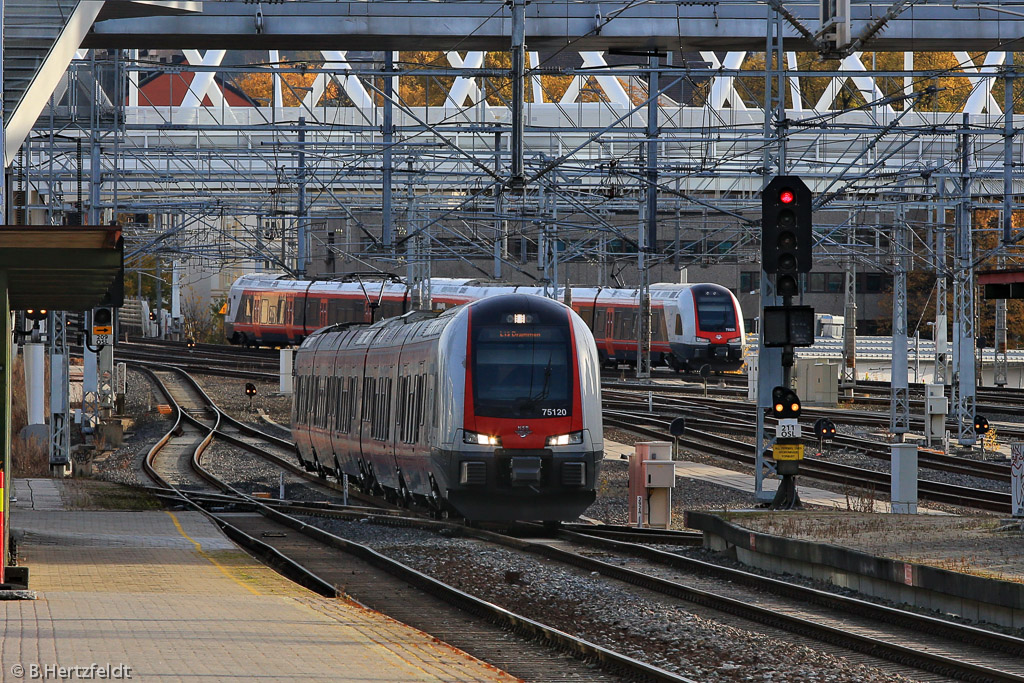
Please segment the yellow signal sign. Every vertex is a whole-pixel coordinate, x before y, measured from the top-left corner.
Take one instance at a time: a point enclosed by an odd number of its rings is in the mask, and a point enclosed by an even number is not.
[[[804,456],[804,444],[780,444],[776,443],[773,447],[773,457],[775,461],[784,460],[802,460]]]
[[[93,326],[93,335],[112,335],[113,331],[112,326]]]

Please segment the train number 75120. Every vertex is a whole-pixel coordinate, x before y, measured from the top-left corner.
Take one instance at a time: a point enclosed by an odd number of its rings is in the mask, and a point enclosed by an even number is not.
[[[567,416],[567,408],[542,408],[542,415],[546,417],[549,416]]]

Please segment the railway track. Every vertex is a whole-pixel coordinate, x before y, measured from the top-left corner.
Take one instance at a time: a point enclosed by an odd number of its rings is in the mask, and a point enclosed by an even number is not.
[[[476,654],[484,645],[458,642],[467,629],[466,616],[445,617],[435,628],[423,628],[440,608],[436,598],[425,608],[410,600],[409,584],[438,593],[468,609],[481,610],[473,598],[362,546],[315,528],[294,516],[379,516],[366,510],[341,510],[338,506],[256,501],[237,492],[202,468],[202,452],[214,438],[226,438],[239,447],[260,449],[260,436],[226,424],[222,415],[196,384],[174,370],[153,370],[176,408],[176,425],[147,458],[148,471],[166,492],[195,506],[213,501],[219,508],[244,506],[258,512],[205,512],[233,537],[245,539],[256,552],[293,575],[302,573],[304,583],[330,595],[335,584],[370,596],[403,595],[401,608],[380,604],[385,612]],[[760,584],[764,577],[737,573],[652,548],[653,544],[685,545],[696,542],[694,535],[669,532],[641,532],[627,528],[592,529],[581,525],[562,530],[556,540],[522,539],[430,520],[409,522],[392,516],[391,523],[426,524],[472,535],[676,598],[834,645],[934,673],[969,680],[1024,681],[1024,642],[932,620],[915,621],[913,617],[876,607],[873,619],[900,627],[894,643],[880,640],[878,625],[859,625],[852,631],[847,617],[810,617],[807,606],[783,607],[776,601],[737,599],[736,594],[722,595],[653,573],[620,566],[638,560],[680,571],[728,576],[725,581],[747,585]],[[651,680],[687,680],[666,672],[635,661],[564,634],[548,631],[539,623],[496,607],[516,629],[542,633],[572,650],[590,645],[589,656],[603,660],[613,681],[623,672]],[[799,602],[830,603],[829,609],[862,614],[868,608],[856,601],[835,608],[841,599],[831,594],[793,597],[793,585],[777,581],[772,591],[789,594]],[[516,674],[517,661],[502,664],[500,659],[480,657]],[[492,646],[508,650],[507,636],[491,636]],[[323,546],[346,551],[350,558],[340,563],[335,553],[327,554]],[[617,562],[608,561],[607,551],[621,554]],[[596,548],[602,552],[604,559],[586,556]],[[386,580],[378,575],[380,567],[388,567]],[[168,464],[166,460],[186,461],[188,466]],[[536,665],[536,654],[523,657]],[[591,669],[586,680],[599,680]],[[559,655],[558,672],[566,671]],[[381,590],[390,581],[394,589]],[[561,680],[547,674],[543,680]],[[272,446],[288,451],[280,442]]]
[[[694,420],[694,424],[721,425],[725,431],[752,435],[756,407],[749,403],[718,399],[695,399],[655,394],[652,405],[657,411],[678,413]],[[919,461],[923,467],[959,474],[981,477],[1003,482],[1009,482],[1010,468],[1005,464],[950,455],[922,447],[919,451]],[[888,416],[861,413],[841,412],[829,409],[803,408],[802,421],[806,423],[819,417],[826,417],[844,425],[859,425],[876,428],[888,428]],[[832,441],[837,444],[863,452],[878,459],[890,460],[889,443],[839,434]],[[635,394],[613,390],[604,392],[604,407],[614,409],[637,409]],[[698,417],[708,413],[714,414],[710,419]],[[771,424],[774,419],[769,417],[766,424]]]
[[[1010,492],[977,489],[919,479],[918,494],[921,499],[953,505],[1005,513],[1011,512]],[[866,489],[887,494],[891,489],[890,474],[806,457],[800,464],[800,475],[860,490]],[[707,453],[752,466],[756,463],[753,444],[707,433],[688,426],[684,435],[688,440],[688,446]],[[604,424],[659,440],[672,441],[673,437],[669,433],[670,420],[628,413],[605,411]]]
[[[594,644],[483,601],[360,545],[323,531],[240,492],[212,474],[202,464],[203,452],[215,438],[225,438],[227,430],[221,429],[224,416],[195,383],[177,368],[148,368],[175,410],[174,427],[146,454],[144,470],[156,484],[162,497],[173,499],[205,514],[231,537],[289,577],[322,594],[334,597],[340,585],[348,595],[527,680],[581,680],[600,681],[639,680],[689,682],[686,678]],[[212,501],[220,511],[211,513],[202,503]],[[237,435],[238,442],[251,444],[252,434],[245,438]],[[509,638],[509,630],[525,638]]]
[[[712,399],[683,399],[673,396],[657,396],[654,415],[664,421],[676,416],[686,416],[688,426],[693,430],[687,434],[697,437],[714,432],[723,432],[752,437],[755,406],[748,404]],[[1005,464],[950,455],[927,449],[919,449],[919,467],[961,475],[983,478],[1009,486],[1010,468]],[[859,436],[839,435],[833,439],[833,445],[860,452],[879,461],[890,462],[891,456],[889,444]],[[939,493],[956,498],[971,498],[970,491],[978,491],[976,498],[997,503],[997,508],[985,504],[981,508],[1001,512],[1008,511],[1009,493],[963,487],[933,482]],[[621,392],[605,392],[605,409],[637,413],[642,421],[651,419],[651,414],[636,411],[637,401],[628,394]],[[888,474],[856,467],[856,472],[864,472],[865,478],[880,486],[887,486]],[[806,410],[802,411],[809,420],[823,415],[823,411]],[[832,464],[823,461],[807,459],[806,463],[820,463],[819,469],[828,470]],[[835,464],[834,473],[849,473],[849,466]],[[714,417],[702,418],[693,416],[712,413]],[[752,446],[746,443],[745,448],[752,452]],[[845,483],[849,480],[848,476],[839,481]],[[717,454],[729,457],[725,451]],[[727,447],[732,442],[723,442]]]
[[[600,576],[649,591],[671,608],[674,600],[720,613],[724,622],[739,629],[751,630],[751,622],[826,644],[830,653],[849,658],[854,651],[853,661],[876,667],[880,658],[900,666],[898,672],[922,681],[921,672],[964,680],[993,681],[1024,681],[1024,639],[894,608],[708,562],[651,546],[662,542],[682,546],[685,536],[669,540],[653,532],[640,543],[610,538],[609,529],[577,525],[561,529],[556,536],[510,534],[475,528],[455,527],[450,523],[403,520],[404,524],[452,536],[464,536],[574,568],[584,576]],[[441,564],[458,564],[455,555],[477,555],[461,547],[452,550],[453,557]],[[381,523],[394,524],[396,520],[382,518]]]

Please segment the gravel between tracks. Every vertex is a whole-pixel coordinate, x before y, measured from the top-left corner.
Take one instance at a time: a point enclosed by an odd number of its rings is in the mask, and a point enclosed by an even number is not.
[[[834,526],[814,526],[811,515],[801,514],[799,518],[808,520],[805,526],[793,532],[809,539],[848,545],[881,555],[893,555],[893,538],[899,538],[900,557],[955,569],[1014,579],[1024,574],[1024,560],[1013,548],[1018,535],[992,532],[983,538],[977,533],[967,540],[948,526],[918,530],[915,534],[879,533],[869,545],[858,545],[853,538],[836,540]],[[151,447],[170,427],[169,418],[156,413],[156,404],[162,401],[146,376],[131,370],[128,375],[127,411],[136,418],[136,425],[127,433],[124,447],[99,459],[94,465],[95,477],[120,483],[150,485],[141,468],[142,459]],[[216,445],[207,451],[206,463],[220,476],[250,491],[277,492],[280,470],[250,454],[230,446]],[[673,496],[676,527],[681,527],[683,509],[728,510],[752,509],[756,502],[751,494],[703,482],[680,478]],[[626,522],[626,461],[608,461],[603,463],[597,502],[587,511],[586,516],[613,523]],[[248,399],[243,394],[244,382],[215,376],[198,376],[200,383],[214,401],[233,416],[266,429],[266,425],[248,410]],[[254,406],[264,409],[272,419],[287,425],[291,399],[274,395],[277,383],[260,381]],[[286,495],[305,500],[322,500],[329,497],[310,488],[292,475],[286,475]],[[686,458],[750,473],[750,467],[690,451]],[[627,444],[641,439],[620,430],[608,430],[608,437]],[[858,526],[856,514],[837,515],[852,529]],[[868,519],[885,518],[888,523],[901,523],[901,518],[867,514]],[[928,504],[961,514],[962,509]],[[955,483],[964,483],[964,478],[950,475]],[[378,529],[377,534],[385,537],[390,532]],[[935,553],[940,541],[944,554]],[[878,465],[885,465],[881,461],[866,459]],[[828,484],[814,483],[827,489]]]
[[[750,630],[721,624],[703,609],[659,596],[552,562],[467,539],[445,537],[414,529],[382,527],[367,523],[310,518],[306,521],[371,547],[432,576],[526,616],[532,617],[572,634],[691,678],[711,683],[732,681],[861,682],[907,681],[903,677],[853,663],[792,641],[801,639],[755,626]]]
[[[170,416],[161,415],[156,407],[165,401],[147,376],[129,369],[126,380],[126,413],[134,418],[134,424],[125,434],[124,443],[119,449],[93,460],[93,476],[100,479],[133,486],[148,486],[153,485],[142,469],[142,462],[149,451],[172,426]]]

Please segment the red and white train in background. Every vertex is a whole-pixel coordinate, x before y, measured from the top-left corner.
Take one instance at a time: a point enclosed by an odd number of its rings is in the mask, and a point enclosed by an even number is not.
[[[522,294],[504,294],[485,298],[438,313],[415,311],[368,325],[344,323],[309,332],[295,356],[292,427],[301,462],[311,471],[339,477],[348,473],[364,490],[382,492],[393,500],[454,511],[471,520],[537,520],[552,522],[576,519],[595,499],[595,483],[603,449],[599,362],[593,337],[584,321],[568,307],[554,300]]]
[[[402,282],[354,282],[293,280],[269,274],[253,274],[240,277],[231,287],[225,325],[227,340],[233,344],[274,346],[300,343],[320,327],[345,322],[366,322],[401,315],[410,309],[410,288]],[[744,329],[742,312],[735,296],[726,288],[716,284],[656,284],[651,286],[652,328],[651,363],[663,363],[679,371],[696,371],[706,364],[714,371],[738,370],[743,362]],[[636,363],[640,291],[633,289],[571,287],[571,306],[593,332],[602,364]],[[479,284],[476,280],[433,278],[430,284],[432,307],[442,309],[485,298],[512,293],[544,294],[540,287]],[[564,300],[564,289],[558,289],[558,300]]]

